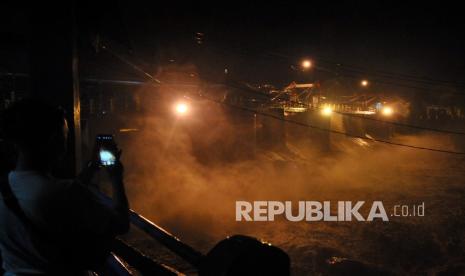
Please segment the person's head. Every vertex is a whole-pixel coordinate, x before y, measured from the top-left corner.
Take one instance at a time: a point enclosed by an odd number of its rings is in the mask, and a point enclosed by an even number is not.
[[[67,141],[68,129],[64,111],[60,108],[51,106],[37,100],[22,100],[13,104],[4,112],[2,120],[2,130],[4,139],[14,144],[22,155],[34,162],[40,161],[45,165],[49,165],[57,160],[65,153]]]

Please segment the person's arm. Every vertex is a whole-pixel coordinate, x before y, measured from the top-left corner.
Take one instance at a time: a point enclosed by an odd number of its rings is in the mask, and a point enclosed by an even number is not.
[[[121,152],[118,152],[116,161],[115,165],[107,167],[107,171],[112,185],[113,193],[113,209],[115,216],[116,221],[115,222],[114,229],[116,234],[121,234],[126,233],[129,229],[129,206],[128,201],[125,190],[123,179],[123,175],[124,169],[122,164],[119,159]]]
[[[88,230],[100,234],[104,233],[123,234],[129,230],[129,207],[123,181],[124,168],[120,160],[121,152],[117,147],[115,143],[111,148],[115,155],[116,161],[114,165],[105,167],[112,185],[113,194],[112,204],[107,203],[93,186],[88,185],[94,174],[99,169],[98,152],[96,145],[94,148],[91,161],[88,166],[77,178],[74,186],[75,190],[73,193],[75,197],[73,201],[75,206],[74,210],[77,212],[77,217],[79,217],[83,227]]]
[[[98,150],[97,144],[94,144],[92,150],[90,159],[87,164],[78,175],[76,179],[81,183],[85,185],[90,185],[91,181],[95,174],[99,169],[99,165]]]
[[[99,168],[99,166],[97,162],[93,160],[89,161],[86,167],[82,169],[82,170],[77,177],[77,180],[81,183],[85,185],[90,185],[93,177],[98,170]]]

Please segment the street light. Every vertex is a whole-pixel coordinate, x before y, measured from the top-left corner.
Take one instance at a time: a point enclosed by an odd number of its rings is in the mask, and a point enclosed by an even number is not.
[[[309,60],[303,60],[301,64],[301,65],[304,70],[308,69],[312,67],[312,62]]]
[[[362,86],[364,87],[368,86],[369,82],[366,80],[362,80],[361,83]]]
[[[181,116],[186,114],[188,112],[189,108],[187,104],[182,102],[177,102],[175,106],[175,110],[176,114]]]
[[[329,106],[324,107],[321,111],[322,115],[326,116],[330,116],[331,115],[333,111],[331,107]]]
[[[384,116],[391,116],[394,112],[394,111],[391,107],[387,106],[386,106],[384,107],[383,107],[381,111]]]

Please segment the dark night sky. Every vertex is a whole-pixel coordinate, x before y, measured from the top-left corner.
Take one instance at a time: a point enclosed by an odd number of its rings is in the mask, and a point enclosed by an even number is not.
[[[362,2],[358,1],[344,2],[310,2],[305,5],[288,3],[277,5],[253,3],[217,6],[176,3],[170,7],[162,6],[158,2],[132,1],[102,1],[97,3],[79,3],[80,28],[82,37],[81,48],[91,48],[87,34],[97,32],[123,46],[134,58],[153,65],[163,59],[175,59],[178,64],[194,62],[201,67],[216,70],[227,67],[240,78],[250,81],[284,83],[294,76],[288,66],[306,56],[312,58],[318,67],[332,71],[337,70],[336,63],[364,68],[360,78],[372,72],[384,71],[450,81],[465,82],[465,41],[462,29],[464,21],[459,8],[443,2],[433,4]],[[23,14],[21,7],[3,9],[1,26],[2,44],[12,35],[27,31],[27,16],[17,16]],[[194,32],[205,33],[204,43],[199,46],[194,41]],[[329,78],[330,73],[316,69],[316,78]],[[93,58],[84,54],[80,60]]]
[[[194,32],[199,31],[205,33],[204,53],[219,51],[220,57],[212,58],[214,64],[222,63],[236,71],[245,71],[244,76],[254,75],[266,79],[276,79],[286,73],[286,63],[295,63],[302,57],[307,56],[313,58],[318,66],[328,68],[337,63],[360,66],[368,70],[380,70],[404,74],[455,81],[465,81],[465,41],[462,29],[464,21],[457,8],[446,4],[431,6],[423,4],[381,4],[377,2],[368,3],[353,1],[349,3],[312,4],[296,6],[290,3],[281,5],[255,4],[225,6],[220,8],[184,7],[160,8],[156,6],[121,2],[118,8],[128,33],[133,47],[138,47],[141,54],[157,45],[166,50],[178,53],[180,60],[189,59],[198,52],[191,53]],[[269,52],[285,55],[287,59],[267,56]],[[109,12],[108,16],[114,16],[116,12]]]

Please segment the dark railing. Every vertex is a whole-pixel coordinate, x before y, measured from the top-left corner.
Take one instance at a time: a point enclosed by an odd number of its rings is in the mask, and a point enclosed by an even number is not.
[[[131,223],[136,226],[147,234],[154,239],[182,258],[197,269],[203,256],[202,254],[188,245],[180,241],[179,239],[168,232],[142,216],[131,210],[130,217]]]
[[[165,265],[157,262],[151,259],[136,249],[125,243],[124,241],[117,239],[114,244],[113,249],[113,254],[109,259],[107,266],[110,271],[116,275],[128,275],[123,272],[128,271],[126,265],[115,256],[121,257],[127,263],[144,275],[155,275],[170,276],[180,274],[176,270]],[[137,227],[149,236],[183,259],[197,269],[198,269],[201,261],[204,255],[188,245],[184,243],[178,238],[146,218],[130,209],[130,220],[131,224]],[[99,194],[106,204],[111,204],[112,199],[103,194]]]
[[[117,239],[114,244],[112,250],[114,254],[122,259],[126,263],[138,270],[142,275],[176,276],[178,273],[176,270],[165,265],[159,263],[146,256],[142,253],[136,249],[127,244],[123,241]],[[110,270],[114,272],[114,268],[120,269],[127,266],[121,261],[114,265]]]
[[[107,258],[106,265],[106,270],[100,273],[109,276],[131,276],[132,274],[127,267],[120,258],[116,256],[112,253],[108,259]]]

